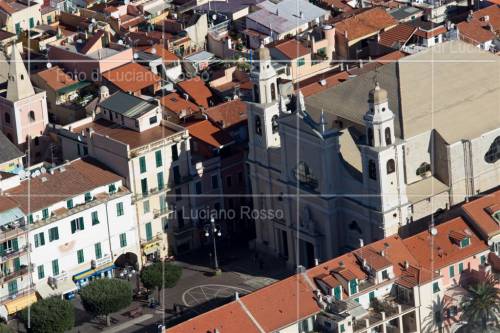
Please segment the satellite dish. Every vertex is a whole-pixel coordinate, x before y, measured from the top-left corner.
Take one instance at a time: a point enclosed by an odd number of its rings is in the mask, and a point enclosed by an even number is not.
[[[139,57],[138,53],[134,53],[133,56],[134,59],[138,59]]]
[[[96,19],[94,18],[92,18],[91,22],[94,23],[96,22]]]
[[[433,226],[430,230],[430,232],[432,236],[436,236],[438,233],[437,229],[434,227]]]
[[[214,14],[213,13],[212,18],[214,21],[217,20],[217,16],[218,15]]]
[[[152,48],[151,51],[152,54],[156,54],[156,49],[154,48]]]
[[[52,66],[52,65],[49,61],[46,65],[46,66],[49,70]]]
[[[121,45],[125,44],[124,43],[123,40],[119,39],[121,40],[118,40],[118,44]]]
[[[42,174],[45,174],[47,171],[45,167],[42,167],[40,170]]]

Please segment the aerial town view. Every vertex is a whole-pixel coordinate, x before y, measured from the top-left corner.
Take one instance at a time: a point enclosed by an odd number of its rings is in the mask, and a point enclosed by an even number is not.
[[[500,333],[500,0],[0,0],[0,333]]]

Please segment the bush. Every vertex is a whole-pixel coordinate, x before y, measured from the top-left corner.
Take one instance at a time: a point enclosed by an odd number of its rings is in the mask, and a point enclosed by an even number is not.
[[[64,300],[57,296],[55,296],[42,300],[41,300],[32,305],[30,311],[27,308],[20,312],[19,316],[29,332],[36,333],[62,333],[73,328],[75,323],[75,311],[70,301]],[[28,328],[28,321],[30,322],[30,328]],[[28,318],[28,310],[30,316],[29,321]],[[0,332],[9,332],[7,331],[0,330]]]
[[[110,314],[116,312],[129,306],[132,301],[132,289],[130,283],[124,280],[103,278],[96,280],[85,287],[81,289],[80,295],[82,300],[82,304],[87,311],[95,316],[106,316],[107,325],[110,326]]]

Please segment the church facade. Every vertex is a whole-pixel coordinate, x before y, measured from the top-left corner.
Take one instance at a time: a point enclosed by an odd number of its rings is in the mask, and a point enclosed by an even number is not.
[[[500,92],[497,61],[494,56],[455,40],[367,72],[305,99],[299,91],[293,96],[284,96],[278,90],[278,78],[267,49],[260,48],[258,61],[251,75],[254,85],[254,101],[249,108],[249,162],[255,209],[280,210],[273,218],[263,218],[256,221],[258,249],[284,257],[290,265],[312,266],[316,259],[322,261],[371,242],[425,223],[427,228],[433,217],[468,199],[498,186],[500,179],[500,123],[497,97]]]

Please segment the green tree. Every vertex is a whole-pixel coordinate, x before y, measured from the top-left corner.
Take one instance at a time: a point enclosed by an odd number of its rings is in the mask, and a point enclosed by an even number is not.
[[[75,323],[75,312],[72,304],[68,301],[56,296],[45,299],[41,300],[32,305],[30,310],[27,308],[20,312],[19,316],[21,320],[27,328],[28,332],[35,333],[62,333],[73,328]],[[7,331],[0,330],[0,332],[9,332]],[[30,328],[28,328],[28,323],[29,321]]]
[[[486,332],[489,325],[493,324],[493,326],[498,327],[500,315],[500,289],[495,286],[498,282],[491,274],[487,276],[485,280],[469,287],[469,295],[463,300],[461,305],[463,311],[462,318],[467,324],[469,330],[481,329],[481,332]]]
[[[180,278],[182,274],[182,269],[178,266],[169,263],[157,262],[149,266],[144,267],[140,274],[141,282],[143,283],[144,287],[150,290],[154,289],[158,289],[158,302],[160,299],[159,295],[162,288],[171,288],[175,286]]]
[[[82,288],[80,294],[84,308],[87,311],[95,316],[105,316],[107,325],[110,326],[110,314],[125,308],[131,304],[132,300],[132,289],[130,283],[124,280],[103,278],[94,281]]]

